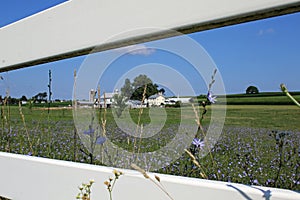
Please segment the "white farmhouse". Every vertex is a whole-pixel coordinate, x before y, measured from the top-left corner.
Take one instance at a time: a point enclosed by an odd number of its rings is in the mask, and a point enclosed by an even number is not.
[[[149,105],[150,106],[160,106],[165,104],[165,99],[166,99],[162,93],[160,92],[157,94],[153,95],[148,98],[147,102]]]

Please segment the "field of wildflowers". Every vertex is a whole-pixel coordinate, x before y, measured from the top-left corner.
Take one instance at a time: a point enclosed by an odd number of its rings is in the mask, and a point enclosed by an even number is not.
[[[226,123],[221,136],[216,144],[212,148],[211,153],[206,156],[201,155],[201,149],[206,148],[205,144],[198,140],[194,140],[188,151],[192,152],[201,168],[196,165],[188,154],[183,154],[179,159],[165,167],[155,171],[156,172],[183,176],[203,178],[222,181],[264,186],[283,188],[300,191],[300,140],[299,127],[292,123],[288,129],[277,127],[273,129],[268,126],[264,128],[261,122],[251,127],[247,126],[252,117],[247,116],[247,106],[243,106],[246,111],[240,110],[240,120],[237,126],[232,119],[237,113],[233,106],[228,108]],[[75,129],[71,110],[67,109],[51,110],[49,114],[44,109],[2,105],[1,110],[0,151],[57,159],[94,164],[103,164],[95,155],[91,154],[81,142]],[[162,146],[172,138],[174,132],[178,127],[176,123],[176,113],[181,112],[176,108],[168,108],[166,112],[170,112],[169,119],[164,128],[163,134],[143,140],[140,144],[140,151],[149,151],[154,150]],[[128,142],[128,136],[115,126],[111,112],[107,109],[107,116],[106,133],[108,138],[118,145],[128,149],[132,148]],[[290,117],[299,122],[299,108],[290,106],[283,110],[272,105],[271,112],[264,112],[259,118],[272,118],[274,124],[281,124],[285,116]],[[147,116],[147,108],[140,119],[145,123],[149,120]],[[205,130],[209,121],[209,113],[203,121],[203,129]],[[132,118],[136,117],[138,110],[132,110]],[[86,135],[94,131],[86,127]],[[285,119],[284,124],[288,127],[289,121]],[[275,113],[282,113],[274,118]],[[255,124],[254,118],[251,124]],[[256,108],[257,113],[261,111]],[[154,157],[153,162],[157,162]]]

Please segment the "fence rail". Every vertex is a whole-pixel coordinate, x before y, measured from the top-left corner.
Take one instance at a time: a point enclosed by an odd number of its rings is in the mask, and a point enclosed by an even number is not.
[[[17,68],[26,67],[87,54],[92,50],[101,51],[143,42],[150,41],[173,36],[177,34],[176,32],[167,30],[175,30],[184,33],[190,33],[270,17],[296,12],[300,10],[300,0],[258,0],[254,1],[240,0],[228,0],[224,1],[218,0],[190,0],[180,1],[166,0],[162,1],[158,0],[146,1],[135,0],[119,1],[118,2],[110,1],[88,0],[90,1],[74,0],[64,3],[4,27],[0,28],[0,71],[12,70]]]
[[[113,168],[50,159],[0,152],[0,196],[15,200],[34,200],[75,199],[79,191],[78,187],[81,183],[90,181],[88,179],[94,179],[95,183],[92,187],[92,200],[100,199],[102,200],[109,199],[109,195],[104,184],[105,180],[112,176]],[[242,199],[266,199],[279,200],[300,199],[300,194],[294,191],[272,188],[249,186],[238,184],[189,178],[158,174],[163,185],[173,198],[177,200],[182,199]],[[118,181],[113,192],[113,200],[123,199],[138,200],[142,199],[146,200],[161,199],[168,199],[168,197],[157,188],[153,183],[146,179],[138,172],[131,170],[119,169],[125,174]],[[149,176],[155,176],[150,173]]]

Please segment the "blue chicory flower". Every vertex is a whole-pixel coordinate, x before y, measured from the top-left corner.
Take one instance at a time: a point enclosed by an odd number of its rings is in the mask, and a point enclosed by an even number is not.
[[[106,137],[101,137],[101,136],[96,139],[96,144],[101,144],[101,145],[105,143],[106,141]]]
[[[216,100],[217,96],[213,96],[211,92],[209,91],[208,90],[207,99],[210,103],[214,103],[218,100]]]
[[[85,130],[83,133],[86,135],[90,135],[94,133],[96,131],[93,129],[87,129],[89,130]]]
[[[205,145],[204,141],[203,141],[198,138],[194,138],[192,142],[192,144],[196,146],[196,147],[201,149],[201,148],[205,146]]]

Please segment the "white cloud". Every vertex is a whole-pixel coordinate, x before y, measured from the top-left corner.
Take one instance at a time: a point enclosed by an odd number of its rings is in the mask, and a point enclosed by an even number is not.
[[[147,56],[152,54],[156,51],[155,50],[154,48],[150,48],[143,44],[139,44],[137,45],[133,45],[125,47],[119,48],[118,51],[124,52],[124,53],[132,55],[140,55]]]
[[[266,28],[268,29],[263,29],[259,30],[258,35],[260,36],[268,34],[271,34],[275,32],[276,31],[272,28]]]

